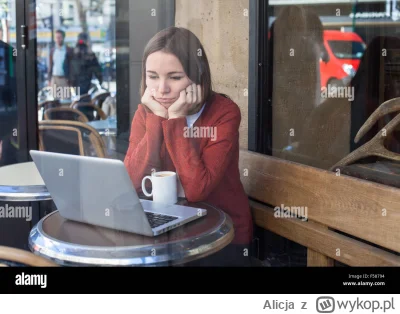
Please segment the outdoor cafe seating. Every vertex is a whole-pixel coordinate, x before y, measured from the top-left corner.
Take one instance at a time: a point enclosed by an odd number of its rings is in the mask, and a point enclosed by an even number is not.
[[[253,243],[256,252],[252,259],[254,265],[265,267],[270,265],[263,255],[265,237],[270,233],[280,236],[305,248],[307,267],[362,266],[400,266],[400,240],[398,230],[400,219],[396,212],[400,199],[393,187],[348,176],[354,166],[342,166],[340,180],[334,171],[321,170],[305,165],[287,162],[277,158],[241,149],[239,163],[242,184],[248,196],[256,228]],[[77,100],[68,106],[63,106],[56,100],[46,101],[41,104],[44,109],[44,119],[39,122],[39,150],[58,152],[77,155],[108,158],[108,150],[102,134],[88,123],[106,121],[107,117],[99,106],[110,94],[100,93],[98,98]],[[32,260],[31,265],[49,265],[53,262],[43,257],[32,259],[36,254],[23,253],[15,250],[2,249],[0,253],[0,264],[7,264],[7,255],[15,264]],[[113,245],[127,241],[133,244],[138,243],[136,238],[124,238],[119,235],[105,233]],[[47,223],[46,228],[53,222],[58,224],[65,234],[59,236],[67,240],[69,230],[75,230],[73,225],[65,229],[61,228],[64,222],[54,215]],[[95,241],[100,241],[98,231],[92,229],[84,231],[77,229],[84,234],[88,234]],[[299,217],[298,206],[292,206],[305,204],[307,217]],[[81,109],[87,107],[92,113],[90,119]],[[280,214],[293,219],[278,219]],[[386,215],[381,215],[384,208]],[[100,232],[100,238],[105,235]],[[73,250],[73,246],[67,248]]]
[[[107,97],[111,96],[111,93],[109,92],[99,92],[92,96],[91,102],[92,104],[99,108],[102,108],[103,103],[106,99]]]
[[[74,108],[58,107],[60,108],[55,108],[47,109],[44,113],[44,119],[47,120],[68,120],[73,121],[88,122],[89,120],[85,114],[78,110]]]
[[[92,103],[83,102],[79,101],[80,102],[73,102],[75,103],[71,105],[71,108],[79,110],[81,112],[83,112],[90,122],[91,121],[100,120],[104,120],[108,118],[101,108],[96,105]]]
[[[107,157],[107,149],[103,140],[96,130],[85,122],[69,120],[44,120],[39,122],[39,146],[41,150],[77,155],[86,156],[91,156],[104,158]]]
[[[41,150],[47,150],[55,152],[60,150],[64,152],[67,151],[73,154],[95,156],[117,156],[121,155],[116,151],[116,131],[115,102],[107,102],[107,115],[101,108],[104,101],[111,97],[111,93],[104,90],[99,90],[93,93],[77,96],[70,100],[70,102],[66,102],[67,99],[53,99],[49,98],[41,103],[40,110],[43,114],[39,116],[39,144]],[[47,86],[40,94],[46,95]],[[59,145],[64,142],[64,146]],[[75,121],[80,123],[71,123]],[[91,147],[88,151],[87,147]],[[87,143],[92,143],[88,146]]]
[[[257,231],[254,240],[256,254],[252,258],[255,265],[265,267],[269,264],[263,264],[262,248],[263,244],[263,231],[272,232],[304,246],[307,250],[307,267],[359,266],[400,266],[400,255],[398,226],[400,221],[398,216],[391,214],[396,212],[400,200],[398,195],[393,188],[344,176],[338,181],[335,172],[323,171],[294,163],[288,165],[280,159],[245,150],[240,150],[240,168],[247,171],[241,173],[241,180],[249,199]],[[73,230],[86,234],[95,242],[106,236],[108,245],[126,245],[126,243],[137,243],[135,238],[124,238],[124,234],[105,232],[97,228],[81,230],[75,225],[65,225],[65,221],[54,215],[47,223],[47,232],[54,232],[63,239],[71,239],[71,235],[64,233]],[[307,218],[300,217],[298,211],[290,204],[307,204]],[[289,215],[292,219],[279,219],[277,208],[285,208],[287,204],[288,212],[280,215]],[[320,184],[317,192],[311,188],[316,179]],[[385,208],[389,216],[382,216],[380,208]],[[45,121],[43,125],[50,125],[58,121]],[[51,230],[51,222],[60,226]],[[186,235],[191,228],[181,229]],[[78,126],[79,122],[71,122],[71,125]],[[0,259],[5,257],[0,249]],[[70,244],[67,250],[73,250]],[[295,176],[297,181],[290,181]],[[371,228],[372,223],[376,228]],[[175,235],[181,237],[181,233]]]

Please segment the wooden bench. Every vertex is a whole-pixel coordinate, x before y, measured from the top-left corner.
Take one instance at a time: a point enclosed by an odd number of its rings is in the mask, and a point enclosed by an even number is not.
[[[307,247],[307,266],[334,266],[334,260],[349,266],[400,266],[400,189],[304,165],[241,149],[239,168],[243,185],[249,198],[255,224],[260,227]],[[291,207],[287,213],[292,217],[285,218],[280,215],[275,216],[279,212],[276,207]],[[303,206],[307,219],[301,219],[299,208]]]

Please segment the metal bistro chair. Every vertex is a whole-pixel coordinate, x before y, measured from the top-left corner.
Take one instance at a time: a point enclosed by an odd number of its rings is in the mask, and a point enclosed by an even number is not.
[[[101,92],[97,94],[92,98],[91,103],[97,107],[101,109],[102,109],[102,105],[106,98],[110,96],[112,94],[109,92]]]
[[[77,110],[78,110],[84,114],[87,118],[89,121],[106,120],[107,116],[102,109],[91,103],[85,102],[76,102],[70,107]]]
[[[38,109],[41,113],[41,119],[44,119],[44,112],[49,109],[55,108],[59,108],[62,107],[62,106],[59,100],[46,100],[44,101],[39,103],[38,105]]]
[[[34,254],[28,251],[11,247],[0,246],[0,267],[58,267],[59,265],[43,257]]]
[[[44,108],[44,110],[61,107],[61,104],[59,100],[45,100],[47,101],[40,102],[38,105],[39,109]]]
[[[83,113],[76,109],[63,107],[61,108],[55,108],[47,109],[44,113],[44,120],[61,120],[78,121],[84,123],[88,122],[89,120],[88,119]]]
[[[48,151],[69,154],[94,157],[107,158],[107,151],[103,140],[96,129],[84,123],[78,121],[62,120],[44,120],[39,122],[39,149],[43,151]]]
[[[89,94],[83,94],[85,95],[80,95],[78,99],[74,100],[71,105],[72,108],[76,103],[81,102],[91,102],[92,98],[93,97]]]

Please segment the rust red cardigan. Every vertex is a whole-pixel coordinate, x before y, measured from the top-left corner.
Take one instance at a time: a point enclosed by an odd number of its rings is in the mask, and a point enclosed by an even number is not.
[[[142,192],[141,183],[144,176],[150,175],[153,168],[157,171],[176,171],[179,175],[187,200],[193,202],[204,201],[221,209],[231,217],[234,224],[235,232],[234,244],[249,244],[253,234],[253,224],[247,196],[240,180],[240,171],[238,167],[239,157],[239,125],[241,121],[241,113],[238,105],[231,100],[218,94],[214,94],[195,123],[192,127],[213,127],[215,138],[203,133],[204,138],[187,137],[188,134],[195,135],[195,133],[184,133],[187,126],[186,117],[171,119],[165,119],[145,110],[141,103],[132,120],[129,147],[124,162],[134,186],[138,193]]]

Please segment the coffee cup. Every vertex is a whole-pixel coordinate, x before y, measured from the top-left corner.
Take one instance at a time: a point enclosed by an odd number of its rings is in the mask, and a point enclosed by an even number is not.
[[[158,203],[169,204],[176,204],[178,200],[177,185],[177,176],[175,172],[169,171],[161,171],[159,172],[153,172],[151,176],[147,176],[143,178],[142,183],[142,190],[144,194],[148,197],[153,197],[153,201]],[[148,178],[152,183],[152,190],[150,194],[146,189],[145,183]]]

